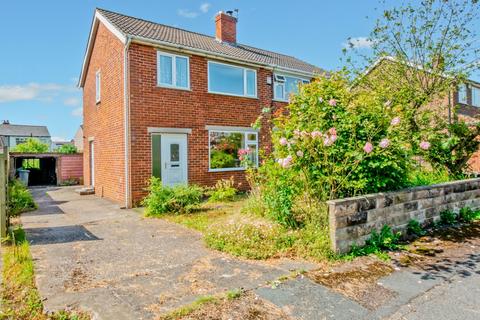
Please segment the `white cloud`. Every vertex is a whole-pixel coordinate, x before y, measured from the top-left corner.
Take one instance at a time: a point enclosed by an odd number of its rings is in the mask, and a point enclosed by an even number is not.
[[[83,108],[81,107],[74,109],[71,113],[73,116],[78,117],[82,117],[83,115]]]
[[[347,42],[343,43],[343,46],[346,48],[357,48],[355,49],[362,48],[369,48],[373,45],[373,41],[366,37],[355,37],[353,38],[349,38]]]
[[[80,103],[80,99],[79,99],[75,97],[72,97],[68,98],[63,101],[64,105],[69,106],[78,106]]]
[[[196,18],[199,14],[198,12],[192,11],[185,9],[180,9],[177,11],[178,15],[179,15],[186,18]]]
[[[200,6],[200,11],[203,13],[207,13],[209,10],[211,6],[211,4],[209,3],[202,3]]]
[[[73,92],[77,90],[74,87],[52,83],[43,84],[35,83],[31,83],[24,85],[0,85],[0,103],[5,103],[9,102],[22,101],[34,100],[45,101],[52,101],[52,98],[57,95],[61,92]]]

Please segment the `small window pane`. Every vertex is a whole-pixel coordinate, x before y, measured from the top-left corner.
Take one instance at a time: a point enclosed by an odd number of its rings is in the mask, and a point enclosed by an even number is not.
[[[242,167],[238,156],[238,151],[244,148],[244,133],[219,132],[210,132],[210,169],[237,168]]]
[[[472,105],[476,107],[480,107],[480,89],[478,88],[472,87]]]
[[[221,64],[211,63],[209,65],[209,90],[214,92],[234,94],[237,95],[244,95],[244,71],[242,68],[238,68],[225,65]]]
[[[96,74],[96,102],[99,102],[101,98],[101,79],[101,74],[99,70]]]
[[[187,88],[188,86],[188,65],[187,58],[180,57],[176,57],[176,86],[179,87]]]
[[[463,84],[459,86],[458,96],[459,98],[459,103],[467,104],[467,89],[465,84]]]
[[[170,161],[173,162],[177,162],[180,160],[179,149],[179,144],[170,144]]]
[[[284,91],[284,86],[285,85],[276,83],[275,86],[275,99],[285,100]]]
[[[246,94],[250,96],[255,96],[256,94],[256,75],[254,71],[252,70],[248,70],[246,71],[247,79],[247,90]]]
[[[250,141],[255,141],[256,143],[257,139],[257,135],[254,133],[249,133],[247,136],[247,140]]]
[[[251,162],[256,166],[258,165],[257,160],[257,154],[258,150],[257,149],[257,145],[255,144],[248,144],[247,147],[249,151],[248,156],[249,157]]]
[[[171,85],[173,84],[172,75],[172,57],[168,56],[165,56],[161,55],[160,58],[160,73],[159,77],[160,79],[160,83],[163,84]]]

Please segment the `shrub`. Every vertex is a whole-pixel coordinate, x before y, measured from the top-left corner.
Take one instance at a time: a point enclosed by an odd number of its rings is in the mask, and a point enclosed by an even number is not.
[[[466,222],[471,222],[480,219],[480,210],[475,210],[475,211],[468,207],[464,207],[460,209],[458,217],[461,221]]]
[[[48,152],[50,146],[44,143],[43,144],[40,140],[33,138],[28,138],[26,142],[19,144],[12,148],[12,152],[34,153],[43,153]]]
[[[233,201],[237,192],[236,188],[234,186],[234,182],[233,177],[229,179],[224,179],[217,181],[216,185],[206,193],[210,196],[209,201],[215,202],[228,201]]]
[[[55,152],[63,154],[74,154],[78,152],[76,146],[72,144],[66,144],[62,145],[58,148],[55,151]]]
[[[146,208],[147,215],[157,215],[167,213],[187,213],[197,208],[201,201],[203,196],[203,190],[201,187],[194,185],[180,185],[172,187],[167,186],[163,186],[161,180],[155,177],[152,177],[148,186],[149,195],[141,202]]]
[[[425,235],[425,231],[421,225],[417,220],[413,219],[412,219],[408,222],[407,229],[407,234],[419,237]]]
[[[28,190],[20,181],[15,179],[10,182],[8,188],[8,200],[7,207],[8,215],[11,217],[19,215],[21,213],[28,211],[35,210],[37,207],[30,192]]]
[[[442,210],[444,211],[440,212],[440,220],[441,224],[446,225],[450,225],[454,224],[457,220],[457,215],[451,210]]]
[[[212,150],[211,153],[211,157],[210,164],[211,168],[228,168],[235,167],[235,159],[233,155],[220,151],[216,150]]]
[[[420,168],[409,173],[408,183],[410,187],[430,185],[442,183],[450,181],[451,179],[447,171],[442,169],[433,169],[429,170],[424,168]]]

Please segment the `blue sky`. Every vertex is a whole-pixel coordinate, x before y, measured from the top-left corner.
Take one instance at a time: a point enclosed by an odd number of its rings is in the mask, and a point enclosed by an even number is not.
[[[214,34],[214,14],[220,10],[239,9],[238,42],[295,56],[326,69],[339,68],[342,48],[348,37],[359,37],[358,45],[364,44],[361,38],[367,36],[374,22],[376,0],[310,1],[256,1],[252,0],[232,1],[209,0],[203,1],[162,1],[88,0],[52,1],[24,0],[20,1],[2,1],[0,5],[0,30],[3,30],[0,54],[0,120],[7,119],[12,123],[47,125],[53,138],[71,139],[81,122],[81,92],[76,86],[82,62],[94,9],[98,7],[210,35]]]

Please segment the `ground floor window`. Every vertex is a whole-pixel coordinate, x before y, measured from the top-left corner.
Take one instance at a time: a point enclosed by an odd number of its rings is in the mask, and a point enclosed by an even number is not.
[[[209,133],[209,167],[210,171],[218,171],[239,170],[243,169],[242,164],[241,157],[244,156],[248,157],[256,167],[258,164],[258,134],[255,132],[249,132],[227,131],[211,130]]]

